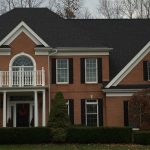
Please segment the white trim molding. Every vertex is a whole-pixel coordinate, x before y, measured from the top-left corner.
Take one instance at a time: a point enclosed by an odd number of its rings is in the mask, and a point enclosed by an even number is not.
[[[137,92],[138,91],[143,90],[141,89],[104,89],[102,90],[106,93],[106,97],[115,97],[128,96],[130,97],[134,95],[133,94]]]
[[[44,45],[45,47],[49,47],[49,45],[41,38],[24,22],[22,20],[11,32],[0,41],[0,46],[3,45],[9,45],[19,34],[23,32],[29,37],[33,40],[34,43],[35,41],[35,44],[40,45]]]
[[[150,52],[150,42],[149,42],[142,48],[143,49],[136,54],[138,55],[135,55],[135,56],[122,70],[109,82],[106,86],[106,88],[110,88],[112,86],[116,86],[125,78],[138,63]]]

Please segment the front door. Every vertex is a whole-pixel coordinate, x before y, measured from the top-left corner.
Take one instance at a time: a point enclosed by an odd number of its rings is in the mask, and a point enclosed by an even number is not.
[[[29,127],[29,104],[16,104],[16,127]]]

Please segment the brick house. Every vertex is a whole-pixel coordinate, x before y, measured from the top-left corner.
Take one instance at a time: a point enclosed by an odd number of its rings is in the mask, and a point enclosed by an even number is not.
[[[10,124],[14,127],[46,126],[53,98],[57,91],[63,92],[68,110],[68,114],[72,123],[90,126],[128,126],[128,102],[133,93],[141,89],[150,87],[150,25],[150,20],[116,20],[104,20],[98,19],[94,20],[66,20],[60,17],[46,8],[16,8],[9,12],[0,16],[0,126],[5,127]]]

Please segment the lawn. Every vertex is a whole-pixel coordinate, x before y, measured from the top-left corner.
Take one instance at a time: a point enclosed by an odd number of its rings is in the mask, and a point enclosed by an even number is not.
[[[64,145],[66,144],[58,145],[50,144],[48,145],[2,145],[0,146],[0,150],[150,150],[150,146],[133,145],[104,145],[92,144],[88,144],[84,145],[86,144],[81,145],[75,144],[70,145],[68,144]]]

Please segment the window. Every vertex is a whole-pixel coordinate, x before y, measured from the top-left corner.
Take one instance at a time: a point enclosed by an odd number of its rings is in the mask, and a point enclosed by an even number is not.
[[[57,59],[56,64],[56,82],[59,84],[65,83],[69,83],[69,63],[68,59]]]
[[[148,79],[150,82],[150,61],[147,62],[148,75]]]
[[[86,100],[85,106],[86,124],[88,126],[99,126],[99,120],[98,117],[99,119],[98,113],[99,115],[98,108],[98,100]]]
[[[89,59],[85,59],[85,79],[86,83],[97,83],[98,82],[97,79],[97,75],[98,77],[97,72],[97,59],[95,58],[87,58]]]

